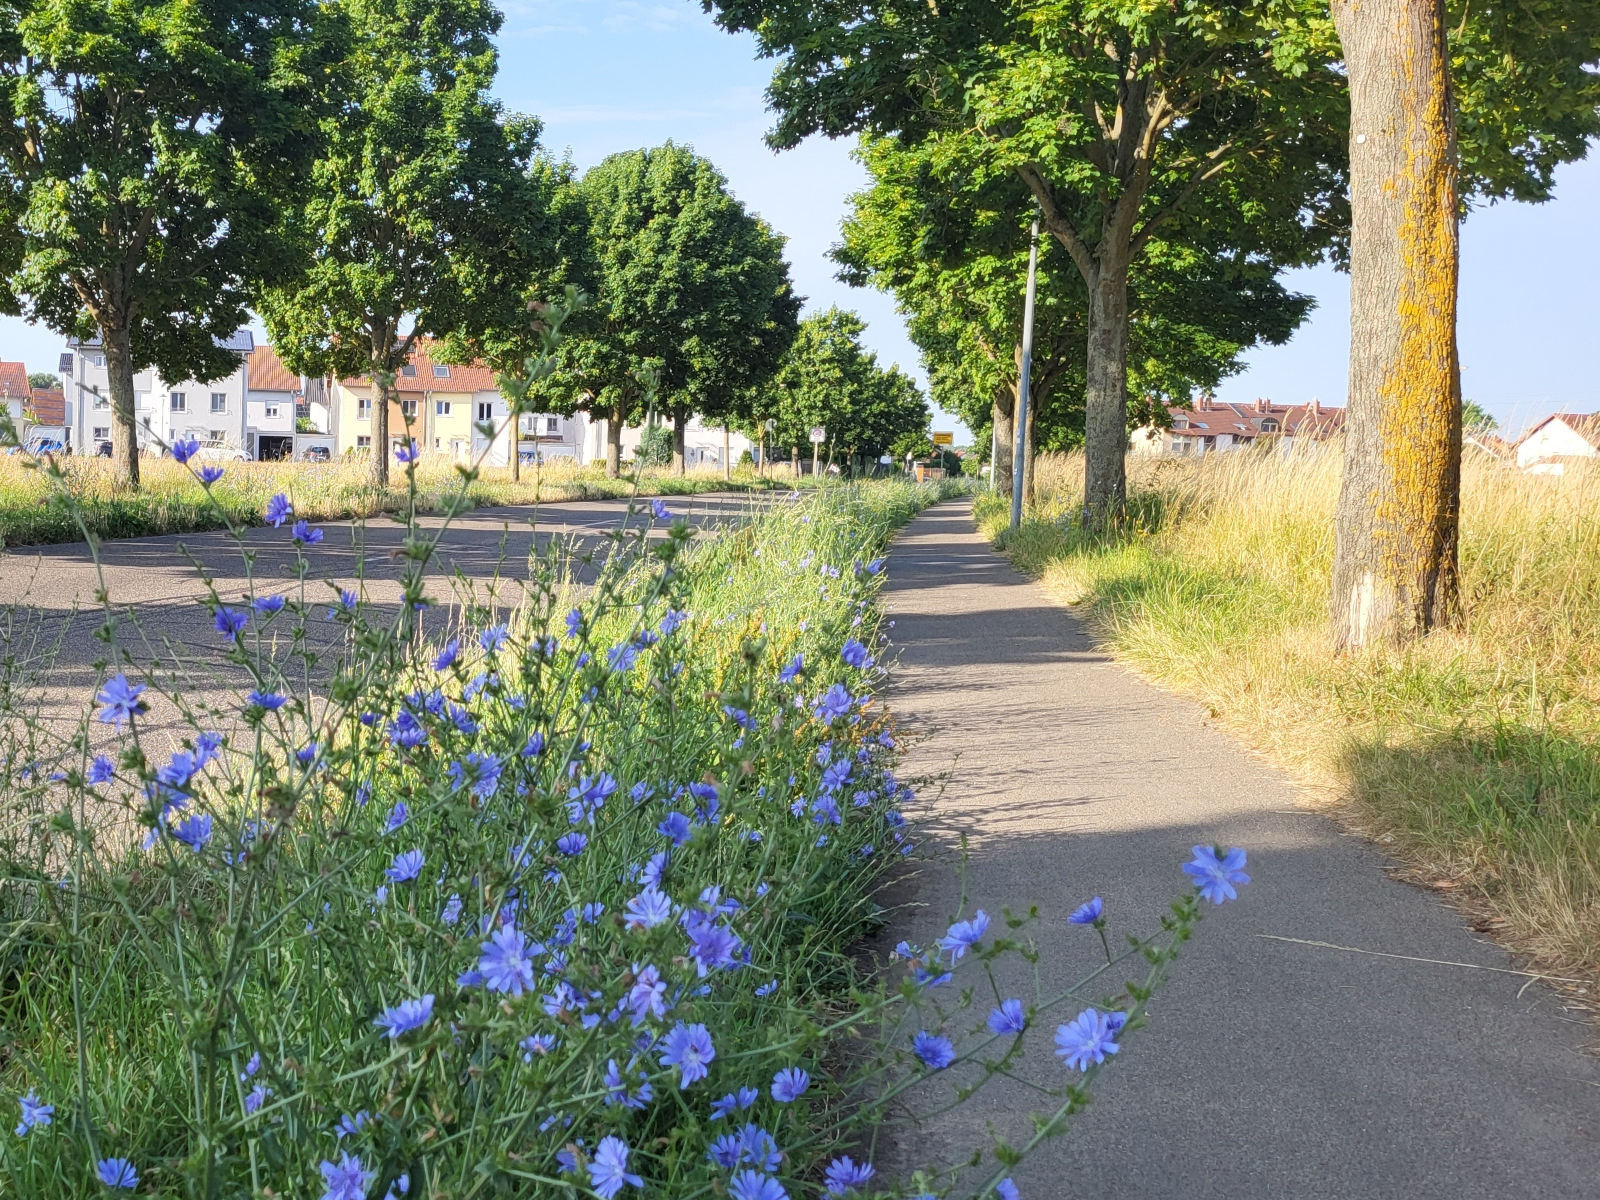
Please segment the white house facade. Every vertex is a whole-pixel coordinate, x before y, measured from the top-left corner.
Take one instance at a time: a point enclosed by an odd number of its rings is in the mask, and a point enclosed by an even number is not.
[[[1558,414],[1543,418],[1515,444],[1516,465],[1527,473],[1560,475],[1564,472],[1566,459],[1594,459],[1597,455],[1596,440],[1600,440],[1600,414],[1579,415],[1571,414]]]

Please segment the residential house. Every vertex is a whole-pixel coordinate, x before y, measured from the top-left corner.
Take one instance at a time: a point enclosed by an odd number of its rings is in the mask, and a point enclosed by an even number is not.
[[[1341,430],[1346,410],[1322,406],[1318,400],[1296,405],[1275,404],[1266,399],[1258,399],[1252,404],[1219,401],[1203,393],[1191,408],[1167,407],[1171,428],[1144,427],[1133,432],[1130,449],[1136,454],[1193,456],[1242,449],[1268,439],[1285,450],[1296,443],[1321,442],[1334,436]]]
[[[510,406],[497,388],[492,370],[479,364],[459,365],[442,362],[432,356],[436,343],[420,340],[396,379],[396,397],[389,401],[390,454],[413,438],[420,448],[463,461],[482,461],[485,465],[502,466],[509,464],[510,429],[506,424]],[[331,434],[338,454],[369,453],[372,447],[372,409],[376,393],[369,376],[334,381],[327,391]],[[544,414],[521,415],[519,445],[523,460],[560,457],[582,460],[584,418]],[[492,437],[481,430],[486,423],[495,431]]]
[[[294,451],[297,405],[303,394],[302,377],[288,372],[272,346],[262,345],[255,348],[245,360],[244,367],[247,383],[247,424],[253,443],[246,448],[253,458],[263,461],[291,458]]]
[[[247,417],[248,361],[255,349],[253,333],[245,328],[217,344],[237,357],[240,367],[225,378],[207,383],[194,380],[165,381],[152,366],[134,374],[136,441],[142,450],[186,438],[217,442],[253,453],[254,437]],[[93,455],[99,443],[111,439],[110,389],[103,348],[98,338],[70,341],[58,364],[65,395],[66,417],[75,451]]]
[[[1569,462],[1595,458],[1600,452],[1600,413],[1586,415],[1556,414],[1546,417],[1531,428],[1514,444],[1515,460],[1518,467],[1531,474],[1562,475]]]
[[[28,382],[26,365],[20,362],[0,362],[0,402],[21,434],[23,422],[28,421],[31,410],[31,389]]]

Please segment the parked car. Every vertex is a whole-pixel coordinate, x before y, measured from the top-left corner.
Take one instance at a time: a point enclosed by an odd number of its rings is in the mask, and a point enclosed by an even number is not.
[[[332,454],[330,448],[325,445],[314,445],[306,448],[299,457],[302,462],[313,463],[326,463],[331,461]]]
[[[94,456],[111,457],[113,452],[112,442],[109,440],[100,440],[95,443]]]
[[[201,443],[198,449],[192,457],[196,461],[230,461],[235,462],[250,461],[250,456],[243,450],[229,445],[225,442],[208,440]]]

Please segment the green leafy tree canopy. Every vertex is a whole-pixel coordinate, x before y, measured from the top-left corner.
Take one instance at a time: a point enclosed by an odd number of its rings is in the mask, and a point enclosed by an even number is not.
[[[469,338],[505,319],[506,306],[520,306],[537,271],[554,257],[556,240],[541,175],[534,170],[540,126],[532,118],[508,117],[489,95],[498,63],[493,39],[502,17],[487,0],[346,0],[344,6],[355,35],[355,48],[344,69],[348,101],[325,125],[326,146],[306,195],[298,226],[309,265],[304,276],[267,294],[262,313],[287,365],[306,374],[369,375],[385,400],[371,407],[374,481],[386,483],[389,469],[389,403],[395,378],[419,339],[458,334]]]
[[[108,368],[115,474],[124,487],[139,484],[133,375],[153,364],[165,378],[211,380],[236,370],[237,358],[218,344],[242,326],[254,287],[292,266],[281,218],[290,201],[304,191],[344,42],[339,10],[310,0],[210,0],[201,7],[179,0],[11,0],[0,23],[0,203],[5,206],[0,252],[3,306],[70,337],[100,337]]]

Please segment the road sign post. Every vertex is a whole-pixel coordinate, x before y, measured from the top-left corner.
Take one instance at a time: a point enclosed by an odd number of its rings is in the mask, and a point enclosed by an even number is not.
[[[826,441],[826,429],[821,426],[811,427],[809,434],[809,439],[813,447],[813,465],[812,474],[814,478],[818,473],[820,445]]]

